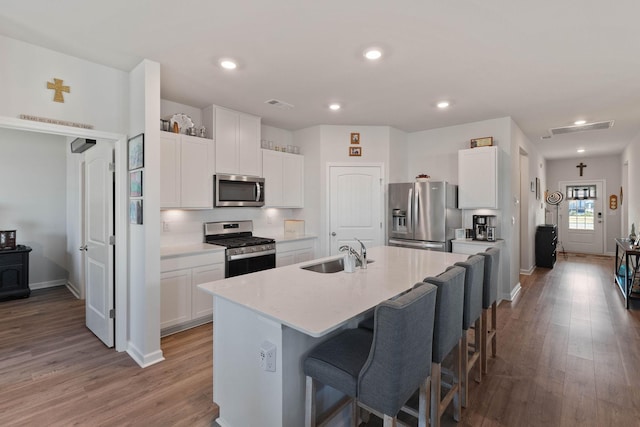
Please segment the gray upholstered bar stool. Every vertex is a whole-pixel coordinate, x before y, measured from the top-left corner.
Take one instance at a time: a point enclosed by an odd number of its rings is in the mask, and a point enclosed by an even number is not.
[[[463,313],[464,297],[464,287],[465,269],[454,265],[436,277],[428,277],[423,281],[437,286],[437,295],[434,330],[434,337],[431,370],[431,401],[430,414],[431,427],[439,427],[441,417],[452,400],[454,405],[454,419],[459,422],[460,416],[460,386],[459,382],[461,377],[461,348]],[[442,361],[453,351],[454,357],[454,367],[450,384],[442,381]],[[441,395],[441,389],[443,385],[449,389],[443,398]]]
[[[499,274],[499,264],[500,250],[497,248],[489,248],[484,252],[477,253],[485,258],[483,289],[483,302],[481,344],[482,347],[481,360],[483,374],[487,372],[487,362],[488,346],[491,342],[493,358],[496,356],[497,344],[496,340],[497,310],[497,298]],[[489,312],[491,309],[491,323],[489,323]]]
[[[373,332],[360,328],[346,330],[313,348],[303,363],[306,378],[305,427],[316,426],[316,415],[315,390],[318,382],[333,387],[349,397],[338,403],[338,408],[330,408],[326,413],[339,413],[340,408],[352,402],[351,425],[358,426],[358,405],[383,418],[385,427],[395,426],[398,412],[415,391],[420,388],[419,426],[427,426],[429,381],[430,369],[428,357],[432,349],[436,293],[436,287],[424,284],[394,300],[380,303],[375,310]]]
[[[477,372],[476,381],[480,382],[482,378],[482,371],[480,362],[480,358],[482,351],[481,335],[482,327],[482,306],[484,271],[484,257],[477,255],[472,255],[464,262],[458,262],[454,265],[465,268],[464,300],[463,315],[462,352],[461,401],[462,407],[467,407],[468,402],[469,374],[475,365]],[[474,333],[474,345],[469,347],[468,334],[473,324],[475,328]]]

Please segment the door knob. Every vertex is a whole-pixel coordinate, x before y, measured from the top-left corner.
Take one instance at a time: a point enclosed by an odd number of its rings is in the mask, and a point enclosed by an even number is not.
[[[333,232],[332,231],[331,236],[335,237],[337,235],[335,234],[337,233]]]
[[[80,251],[87,251],[87,245],[84,245],[80,247],[79,250]]]

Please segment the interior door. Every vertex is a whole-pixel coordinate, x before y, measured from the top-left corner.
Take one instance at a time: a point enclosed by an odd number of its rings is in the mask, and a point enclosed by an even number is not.
[[[565,195],[565,199],[559,207],[559,231],[561,238],[559,248],[569,252],[603,254],[603,235],[605,214],[603,210],[603,181],[579,182],[560,182],[559,187]]]
[[[359,239],[368,247],[383,245],[382,210],[381,200],[383,192],[381,170],[380,166],[331,166],[330,171],[329,201],[330,219],[330,254],[334,255],[339,253],[338,248],[342,245],[348,244],[359,251],[360,245],[355,241],[354,237]]]
[[[114,307],[114,247],[108,242],[114,231],[113,208],[113,173],[110,169],[110,165],[113,161],[113,144],[105,141],[100,141],[85,153],[85,245],[80,249],[85,251],[86,325],[93,333],[109,347],[114,347],[114,320],[111,314]]]

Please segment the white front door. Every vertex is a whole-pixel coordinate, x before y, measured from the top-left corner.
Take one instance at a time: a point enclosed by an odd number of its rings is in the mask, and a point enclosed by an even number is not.
[[[109,239],[113,234],[114,227],[113,214],[113,178],[114,174],[110,169],[110,165],[113,161],[113,144],[108,142],[100,141],[95,146],[86,151],[85,156],[85,243],[83,247],[85,251],[85,291],[86,325],[93,333],[109,347],[114,347],[114,320],[110,313],[114,308],[114,255],[113,246],[109,244]]]
[[[568,252],[603,254],[604,213],[603,208],[604,189],[603,181],[579,182],[560,182],[559,187],[565,195],[565,199],[559,207],[559,233],[561,238],[559,249],[563,249]]]
[[[353,239],[358,238],[368,247],[383,245],[382,212],[383,188],[381,166],[330,166],[329,200],[330,206],[330,223],[329,227],[330,237],[330,255],[339,254],[338,247],[347,244],[359,251],[361,246]]]

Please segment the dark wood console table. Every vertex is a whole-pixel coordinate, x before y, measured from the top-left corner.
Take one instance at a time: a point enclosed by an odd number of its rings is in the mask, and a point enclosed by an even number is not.
[[[628,310],[629,306],[629,298],[640,298],[640,294],[634,286],[640,283],[640,273],[638,271],[640,256],[640,248],[632,245],[628,238],[616,238],[616,252],[614,276],[615,282],[618,286],[625,300],[625,305]]]
[[[0,250],[0,300],[11,298],[24,298],[30,296],[29,279],[29,254],[33,249],[23,245],[18,245],[16,249],[6,250]]]

